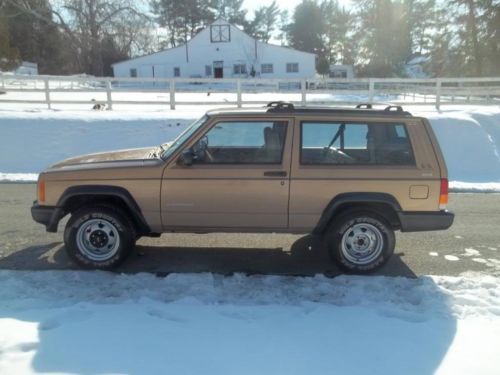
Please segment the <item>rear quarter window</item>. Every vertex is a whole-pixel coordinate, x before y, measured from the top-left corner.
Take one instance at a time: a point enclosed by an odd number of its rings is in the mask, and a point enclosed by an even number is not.
[[[411,144],[405,124],[401,123],[361,122],[325,122],[303,121],[301,125],[301,139],[300,162],[304,165],[343,165],[347,164],[358,165],[416,165]]]

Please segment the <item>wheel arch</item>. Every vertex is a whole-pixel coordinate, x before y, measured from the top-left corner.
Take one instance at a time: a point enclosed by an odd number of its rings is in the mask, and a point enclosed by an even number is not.
[[[324,234],[328,229],[335,219],[337,217],[345,212],[353,210],[370,211],[375,213],[383,217],[390,224],[393,229],[400,229],[401,224],[398,214],[401,210],[401,206],[395,197],[388,193],[372,192],[352,192],[350,193],[343,193],[336,196],[331,200],[324,210],[316,226],[313,231],[314,234]]]
[[[100,204],[117,207],[123,210],[130,218],[136,227],[137,232],[143,234],[149,234],[151,231],[143,215],[139,206],[128,190],[122,187],[105,185],[80,185],[67,188],[58,200],[57,206],[63,209],[65,214],[73,212],[84,206],[92,204]]]

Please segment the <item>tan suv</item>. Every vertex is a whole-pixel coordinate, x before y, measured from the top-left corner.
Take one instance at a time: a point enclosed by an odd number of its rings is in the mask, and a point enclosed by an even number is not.
[[[211,111],[195,122],[173,141],[154,148],[125,150],[81,156],[63,161],[50,167],[39,176],[38,197],[31,210],[34,220],[45,225],[49,232],[56,232],[59,221],[67,214],[72,215],[65,228],[64,238],[67,252],[80,266],[107,270],[124,260],[141,236],[158,236],[164,232],[205,232],[312,233],[324,237],[332,257],[344,271],[360,273],[369,272],[383,265],[395,250],[395,231],[422,231],[448,229],[455,216],[446,210],[448,190],[447,171],[443,157],[429,122],[424,118],[414,117],[400,107],[391,106],[379,111],[366,104],[350,109],[295,107],[291,103],[274,102],[263,108]]]

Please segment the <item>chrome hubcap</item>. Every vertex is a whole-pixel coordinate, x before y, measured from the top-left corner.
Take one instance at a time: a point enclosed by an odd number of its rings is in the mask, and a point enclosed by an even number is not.
[[[351,262],[358,265],[364,265],[368,264],[377,258],[381,254],[384,244],[383,236],[380,230],[372,224],[364,223],[352,225],[344,234],[341,243],[341,250],[344,257]]]
[[[118,230],[113,224],[106,220],[100,219],[92,219],[82,224],[77,233],[77,245],[82,254],[88,258],[95,261],[104,261],[113,257],[117,252],[119,247],[120,241]]]

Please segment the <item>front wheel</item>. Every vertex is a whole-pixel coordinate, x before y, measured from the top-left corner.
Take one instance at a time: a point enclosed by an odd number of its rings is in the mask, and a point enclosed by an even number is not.
[[[327,236],[329,252],[334,261],[346,272],[362,274],[369,273],[379,268],[384,265],[394,252],[395,244],[395,238],[394,231],[384,218],[374,213],[368,212],[350,212],[342,215],[336,219]]]
[[[66,250],[71,259],[84,268],[93,269],[109,269],[115,267],[125,259],[130,253],[135,245],[136,234],[133,225],[126,214],[120,210],[112,207],[100,206],[93,206],[95,207],[83,208],[73,213],[65,228],[64,238]]]

